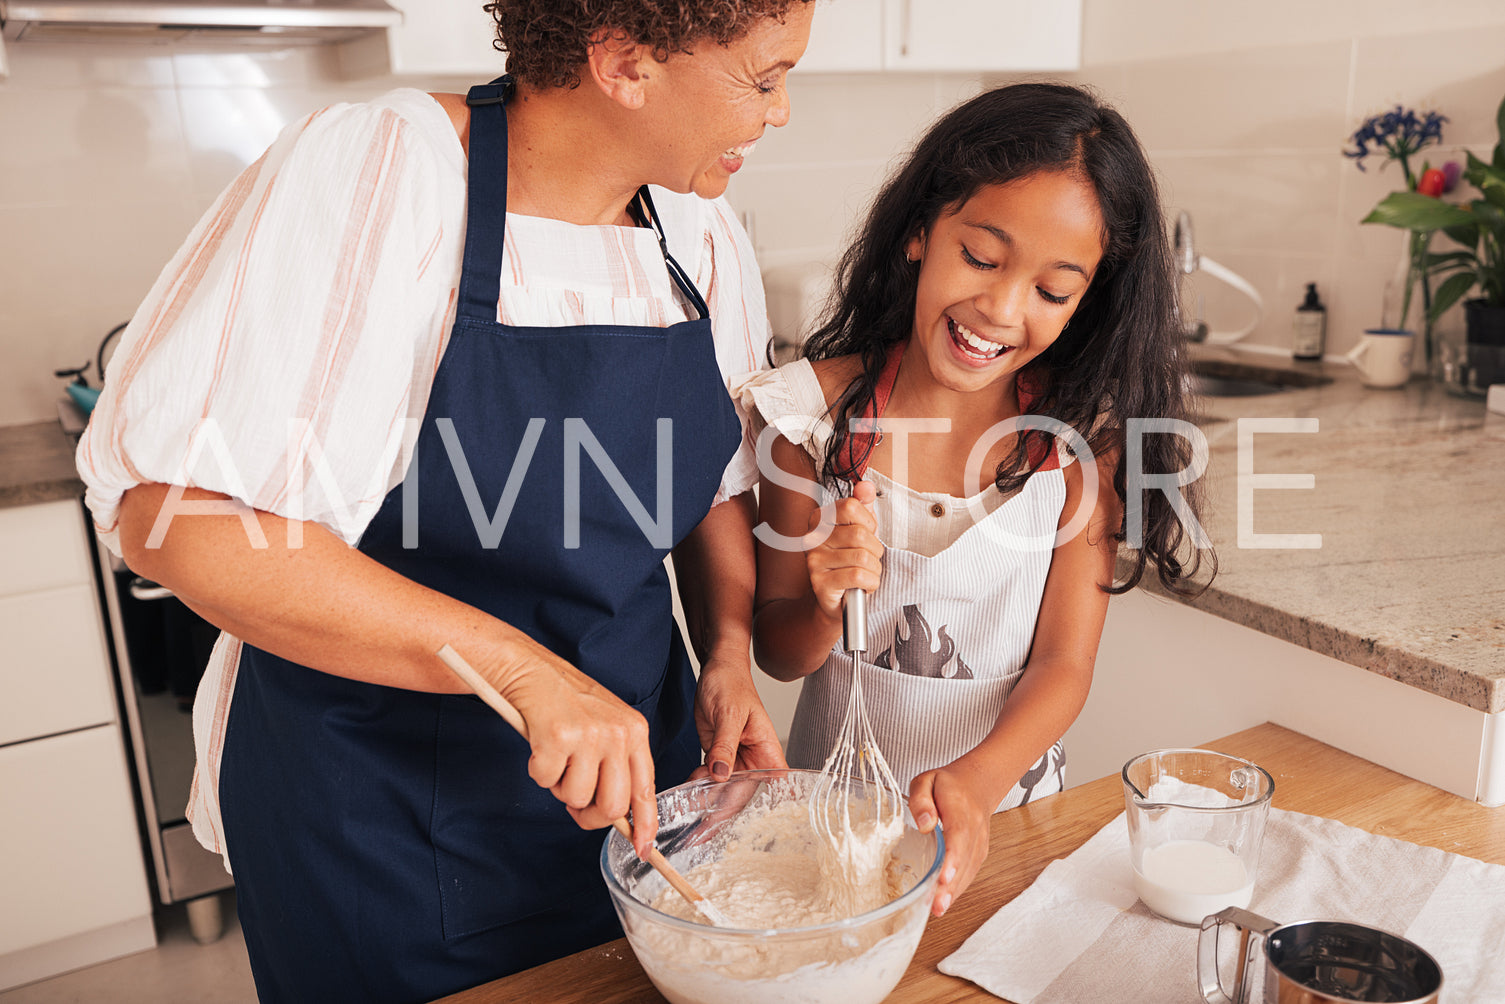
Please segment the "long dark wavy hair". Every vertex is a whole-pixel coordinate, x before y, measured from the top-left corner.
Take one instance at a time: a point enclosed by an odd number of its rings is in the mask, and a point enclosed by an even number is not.
[[[1094,188],[1105,225],[1103,256],[1088,289],[1059,339],[1026,366],[1020,377],[1040,393],[1029,411],[1068,424],[1084,436],[1095,457],[1115,448],[1119,456],[1112,482],[1121,501],[1126,501],[1126,432],[1130,418],[1189,419],[1183,340],[1178,331],[1176,279],[1155,179],[1140,144],[1123,117],[1082,88],[1050,83],[1025,83],[992,89],[951,110],[923,136],[906,162],[881,188],[855,241],[842,256],[823,321],[801,351],[811,361],[854,355],[861,358],[862,371],[831,408],[834,430],[822,476],[831,482],[853,480],[852,458],[847,457],[848,419],[865,414],[891,350],[910,337],[915,320],[918,267],[906,260],[906,244],[983,189],[1043,171],[1067,171],[1081,174]],[[1165,587],[1180,594],[1200,591],[1191,581],[1205,562],[1215,574],[1216,554],[1196,548],[1170,500],[1162,491],[1144,493],[1142,546],[1132,553],[1132,569],[1110,592],[1124,592],[1136,586],[1151,562]],[[1005,494],[1018,490],[1049,456],[1050,434],[1028,429],[995,473],[996,487]],[[1143,470],[1148,474],[1180,472],[1192,462],[1192,444],[1177,434],[1146,434],[1143,438]],[[1181,489],[1190,513],[1201,513],[1200,493],[1196,482]],[[863,436],[853,443],[857,464],[864,460]],[[1126,516],[1114,536],[1121,543],[1128,540]]]

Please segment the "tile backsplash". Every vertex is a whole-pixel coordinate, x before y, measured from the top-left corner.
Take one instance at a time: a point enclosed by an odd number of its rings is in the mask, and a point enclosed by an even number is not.
[[[1160,175],[1166,206],[1192,214],[1200,250],[1253,282],[1265,299],[1265,317],[1247,341],[1279,351],[1290,348],[1290,317],[1306,282],[1316,281],[1329,307],[1329,354],[1342,354],[1377,317],[1382,287],[1400,253],[1400,233],[1356,223],[1381,196],[1400,184],[1397,171],[1359,171],[1338,152],[1362,116],[1400,101],[1448,114],[1447,147],[1428,152],[1435,164],[1467,147],[1483,155],[1494,142],[1494,113],[1505,88],[1505,7],[1496,0],[1464,0],[1421,15],[1396,2],[1208,4],[1201,0],[1085,0],[1083,71],[1065,77],[1095,87],[1135,125]],[[61,384],[51,371],[91,360],[104,333],[127,317],[214,195],[290,122],[328,102],[366,98],[396,85],[463,91],[467,78],[342,79],[333,52],[317,48],[240,52],[25,43],[9,47],[11,77],[0,84],[0,425],[51,419]],[[792,122],[767,136],[735,179],[728,196],[747,222],[765,267],[834,258],[878,183],[938,112],[1007,76],[956,74],[795,75],[791,78]],[[1215,329],[1241,326],[1249,316],[1245,298],[1214,280],[1194,275],[1187,290]]]
[[[285,125],[324,105],[368,97],[398,85],[453,91],[468,86],[468,79],[342,80],[334,50],[311,47],[246,51],[197,51],[165,45],[22,43],[9,46],[10,78],[0,84],[0,425],[53,419],[62,384],[52,373],[93,359],[104,334],[131,315],[159,272],[221,189],[265,149]]]

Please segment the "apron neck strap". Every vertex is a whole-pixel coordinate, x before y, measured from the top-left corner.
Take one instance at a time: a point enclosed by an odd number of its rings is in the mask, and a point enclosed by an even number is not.
[[[516,85],[512,77],[505,75],[485,84],[470,88],[465,99],[470,111],[469,144],[467,171],[467,227],[461,276],[456,309],[459,316],[492,323],[496,322],[504,241],[507,186],[507,126],[504,105]]]
[[[488,83],[470,88],[465,99],[470,111],[469,148],[467,172],[467,230],[457,307],[458,316],[495,323],[499,298],[507,199],[507,157],[508,143],[505,104],[515,91],[515,81],[507,74]],[[640,226],[652,227],[671,278],[702,319],[709,319],[708,307],[688,274],[669,253],[666,237],[646,185],[642,186],[628,209]]]
[[[699,319],[708,319],[710,315],[707,305],[689,275],[670,254],[667,244],[666,236],[653,203],[648,187],[646,185],[639,188],[637,195],[629,207],[629,211],[640,226],[652,227],[671,278],[697,312]]]
[[[904,339],[891,349],[874,391],[874,397],[864,410],[863,419],[876,421],[881,418],[889,403],[908,340]],[[843,448],[842,465],[852,471],[852,482],[860,481],[867,468],[871,451],[881,439],[881,434],[862,432],[850,432]],[[862,459],[857,461],[859,447]]]

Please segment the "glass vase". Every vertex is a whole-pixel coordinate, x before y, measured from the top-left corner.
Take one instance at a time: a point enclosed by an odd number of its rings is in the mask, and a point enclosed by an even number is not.
[[[1433,322],[1429,317],[1431,302],[1430,282],[1424,265],[1431,238],[1430,232],[1403,230],[1401,251],[1390,279],[1386,282],[1382,310],[1382,327],[1398,330],[1408,330],[1415,333],[1420,350],[1417,354],[1417,366],[1423,372],[1430,372],[1433,365],[1435,339]]]

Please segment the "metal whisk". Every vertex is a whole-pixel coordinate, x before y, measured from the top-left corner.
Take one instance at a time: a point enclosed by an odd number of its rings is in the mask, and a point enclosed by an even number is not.
[[[858,653],[867,651],[866,595],[861,589],[847,589],[843,597],[843,646],[852,658],[852,680],[846,712],[838,738],[812,790],[810,808],[812,826],[820,838],[835,851],[850,882],[854,880],[854,823],[871,822],[878,828],[892,827],[903,815],[903,794],[878,745],[863,703]],[[854,821],[852,810],[853,796],[864,808]]]

